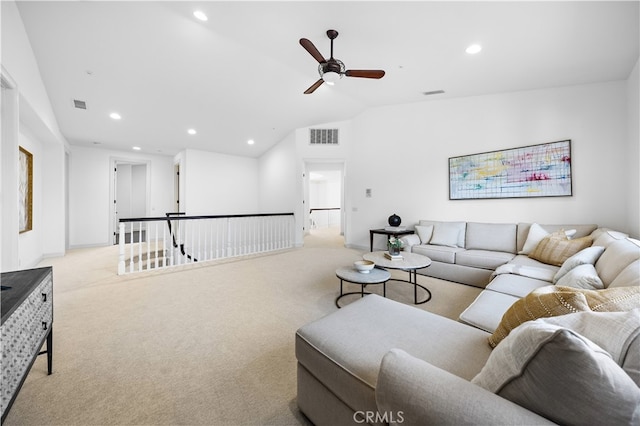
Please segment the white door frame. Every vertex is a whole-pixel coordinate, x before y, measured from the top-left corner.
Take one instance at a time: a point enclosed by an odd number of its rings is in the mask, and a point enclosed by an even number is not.
[[[316,159],[310,158],[303,160],[303,169],[304,173],[302,193],[303,198],[303,222],[305,231],[304,235],[308,234],[310,230],[310,208],[309,197],[310,193],[309,172],[310,166],[314,166],[313,168],[320,166],[327,166],[327,170],[331,170],[336,169],[341,171],[341,188],[340,201],[341,205],[340,218],[340,232],[345,238],[345,242],[347,237],[346,220],[345,190],[346,168],[346,160],[342,159]]]
[[[108,241],[115,245],[115,234],[119,232],[118,226],[116,223],[116,219],[115,202],[117,198],[116,175],[115,171],[118,164],[145,165],[146,167],[145,208],[145,216],[150,216],[150,197],[151,189],[150,185],[151,162],[148,160],[144,160],[122,157],[110,157],[110,181],[109,216],[109,232]]]

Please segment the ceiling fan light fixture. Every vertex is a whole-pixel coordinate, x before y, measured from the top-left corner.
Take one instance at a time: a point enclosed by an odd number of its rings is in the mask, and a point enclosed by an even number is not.
[[[330,85],[334,85],[342,76],[342,75],[332,71],[328,71],[330,72],[327,72],[322,75],[322,79],[328,84]]]

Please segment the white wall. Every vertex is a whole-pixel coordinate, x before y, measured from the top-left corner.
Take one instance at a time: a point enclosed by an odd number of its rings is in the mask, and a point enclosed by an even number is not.
[[[189,215],[214,215],[237,214],[249,214],[258,212],[258,159],[214,153],[197,150],[185,150],[184,167],[181,171],[181,176],[184,180],[184,192],[181,196],[181,209]]]
[[[149,180],[147,184],[149,205],[147,215],[152,216],[163,216],[165,212],[173,211],[172,203],[173,197],[173,161],[172,157],[140,153],[136,153],[72,146],[69,164],[69,247],[81,247],[107,245],[112,243],[112,206],[114,190],[113,183],[113,168],[115,161],[128,161],[136,163],[147,163]]]
[[[403,224],[413,225],[420,219],[481,221],[490,222],[593,223],[628,231],[627,217],[629,193],[628,177],[625,171],[628,164],[627,111],[625,82],[610,83],[435,101],[370,109],[353,120],[354,144],[348,183],[352,195],[348,200],[347,208],[351,231],[346,244],[365,247],[368,242],[368,229],[384,226],[388,216],[395,212],[403,218]],[[448,197],[448,157],[555,141],[572,139],[573,197],[450,201]],[[373,196],[365,199],[365,188],[372,188]]]
[[[2,61],[3,73],[8,74],[15,85],[18,95],[18,115],[21,128],[8,139],[3,132],[2,163],[15,161],[4,156],[17,154],[18,143],[28,145],[39,154],[34,156],[34,176],[39,176],[38,190],[34,189],[34,230],[17,236],[17,226],[5,226],[5,217],[13,222],[13,217],[17,217],[17,202],[11,202],[12,196],[6,199],[3,191],[2,215],[3,221],[2,252],[2,263],[1,267],[3,271],[33,266],[42,257],[64,254],[65,247],[65,151],[67,144],[59,129],[27,35],[14,1],[1,1],[0,6],[2,37]],[[14,168],[3,167],[1,177],[4,187],[17,186],[17,175]]]
[[[635,66],[627,82],[628,118],[628,140],[629,146],[628,150],[627,165],[629,174],[628,179],[629,186],[628,191],[629,204],[628,209],[628,225],[629,233],[637,238],[640,238],[640,129],[640,73],[639,68],[640,61],[637,61]]]
[[[294,212],[296,224],[295,235],[295,244],[299,246],[303,245],[304,232],[308,230],[308,206],[304,205],[305,192],[303,175],[305,163],[341,163],[346,164],[350,155],[352,134],[350,121],[317,124],[312,128],[339,128],[340,145],[309,145],[309,127],[297,129],[289,135],[285,139],[261,156],[259,160],[259,184],[260,202],[259,206],[261,212]],[[345,191],[345,197],[349,196]]]
[[[269,150],[259,158],[258,163],[259,208],[261,213],[279,213],[294,212],[298,206],[299,192],[298,182],[301,171],[299,162],[296,154],[295,135],[293,131],[282,141]]]

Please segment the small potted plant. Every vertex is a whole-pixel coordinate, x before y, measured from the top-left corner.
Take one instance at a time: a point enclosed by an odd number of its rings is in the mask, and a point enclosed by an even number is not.
[[[388,250],[390,255],[399,255],[402,247],[402,243],[401,240],[395,237],[390,237],[388,241]]]

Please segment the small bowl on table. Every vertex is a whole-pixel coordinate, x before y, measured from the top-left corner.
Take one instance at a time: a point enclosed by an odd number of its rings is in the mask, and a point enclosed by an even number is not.
[[[357,271],[361,273],[368,273],[375,267],[375,263],[371,261],[367,260],[359,260],[354,262],[354,266]]]

